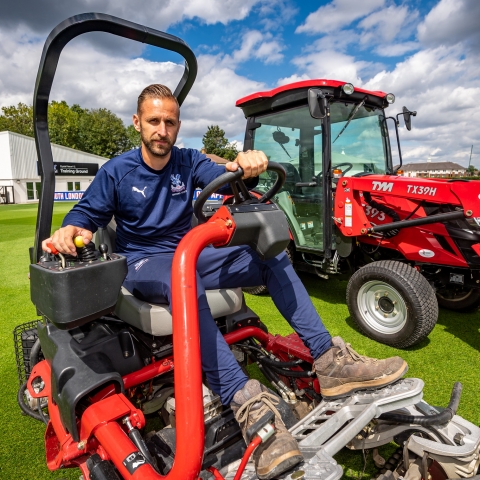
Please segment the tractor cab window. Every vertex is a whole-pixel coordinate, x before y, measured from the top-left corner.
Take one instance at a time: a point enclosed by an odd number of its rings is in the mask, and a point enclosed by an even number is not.
[[[344,176],[351,176],[357,174],[367,173],[384,174],[392,171],[390,152],[388,141],[388,135],[385,125],[383,110],[363,106],[357,108],[357,104],[334,102],[330,107],[332,150],[332,167],[341,169]]]
[[[285,189],[293,193],[299,189],[294,185],[299,182],[309,182],[322,171],[322,140],[321,121],[311,117],[306,106],[254,118],[261,125],[255,132],[253,149],[264,151],[270,160],[280,163],[285,168],[287,175]],[[268,183],[271,181],[270,174],[265,173],[261,178]]]
[[[270,160],[280,163],[286,169],[286,181],[282,189],[276,196],[274,200],[286,214],[292,233],[295,237],[296,245],[317,249],[323,248],[323,232],[322,219],[323,211],[322,184],[320,178],[322,170],[322,133],[321,120],[311,118],[307,105],[300,107],[262,116],[256,117],[254,121],[261,125],[255,130],[253,148],[264,152]],[[255,188],[263,193],[271,187],[276,178],[276,174],[272,172],[265,172],[260,177],[259,185]],[[318,179],[317,186],[309,187],[297,185],[300,183],[311,182]]]

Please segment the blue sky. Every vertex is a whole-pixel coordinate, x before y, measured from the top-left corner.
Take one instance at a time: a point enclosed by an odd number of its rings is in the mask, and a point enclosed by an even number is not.
[[[395,93],[397,100],[390,113],[398,113],[403,105],[418,111],[411,133],[400,128],[405,162],[438,161],[454,161],[463,165],[468,165],[471,145],[474,145],[472,163],[480,168],[480,2],[476,0],[333,0],[327,1],[259,0],[145,0],[134,2],[122,0],[71,0],[65,3],[54,0],[6,0],[0,15],[0,106],[31,102],[38,63],[46,36],[61,20],[75,14],[91,11],[107,13],[177,35],[186,41],[197,55],[199,66],[197,81],[183,107],[179,145],[200,149],[202,136],[208,125],[218,124],[225,130],[229,139],[243,142],[244,116],[234,105],[237,99],[253,92],[308,78],[331,78],[347,81],[364,88]],[[70,43],[62,55],[51,98],[92,108],[108,107],[129,123],[139,91],[149,83],[164,83],[174,88],[183,70],[178,56],[102,34],[88,34]]]

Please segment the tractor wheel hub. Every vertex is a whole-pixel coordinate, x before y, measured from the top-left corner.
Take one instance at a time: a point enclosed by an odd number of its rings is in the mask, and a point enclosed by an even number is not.
[[[391,299],[385,296],[384,296],[379,299],[378,304],[381,310],[385,313],[392,313],[394,310],[394,305]]]

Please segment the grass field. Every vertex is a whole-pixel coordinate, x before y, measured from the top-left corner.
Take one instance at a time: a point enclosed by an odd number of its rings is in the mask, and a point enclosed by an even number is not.
[[[43,424],[22,415],[16,403],[16,395],[18,386],[12,337],[14,326],[37,318],[29,297],[28,264],[28,248],[33,245],[36,216],[36,205],[0,205],[0,343],[0,391],[2,395],[0,413],[0,479],[32,480],[67,479],[79,479],[79,470],[68,470],[49,472],[45,465],[43,440],[44,428]],[[458,414],[478,425],[480,421],[480,412],[478,399],[480,362],[480,313],[459,315],[453,312],[441,311],[438,323],[430,337],[421,344],[404,352],[378,344],[362,336],[355,329],[344,302],[346,282],[337,280],[325,281],[305,274],[302,278],[316,307],[332,335],[342,335],[361,353],[377,357],[401,355],[408,361],[410,368],[408,375],[421,378],[425,381],[424,397],[430,404],[445,406],[448,402],[451,389],[455,381],[463,382],[463,393]],[[247,303],[257,313],[273,333],[288,334],[292,330],[276,310],[269,297],[247,297]],[[345,466],[345,478],[358,479],[363,466],[363,461],[360,453],[340,453],[336,459]],[[53,225],[57,227],[72,204],[55,204]],[[374,472],[369,464],[367,472]]]

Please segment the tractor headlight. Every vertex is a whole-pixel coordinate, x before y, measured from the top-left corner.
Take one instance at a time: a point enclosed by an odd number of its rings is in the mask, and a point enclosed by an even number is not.
[[[351,83],[347,83],[342,86],[342,88],[343,92],[347,95],[351,95],[354,91],[354,87]]]
[[[385,98],[386,98],[386,99],[389,104],[393,104],[395,101],[395,95],[391,93],[388,93]]]

